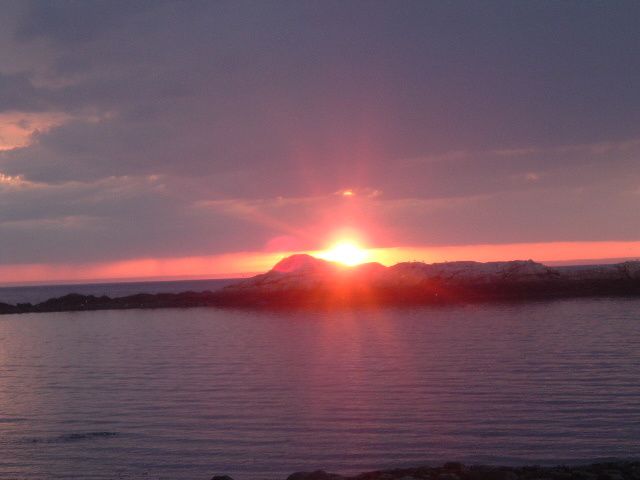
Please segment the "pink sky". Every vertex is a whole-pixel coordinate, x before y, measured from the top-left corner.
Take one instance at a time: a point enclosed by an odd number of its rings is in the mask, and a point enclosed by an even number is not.
[[[99,281],[122,281],[136,279],[168,279],[241,277],[266,271],[283,257],[297,252],[243,252],[239,253],[192,257],[164,258],[142,258],[123,261],[79,264],[29,264],[0,266],[0,284],[12,284]],[[619,259],[640,259],[640,241],[634,242],[561,242],[448,246],[375,248],[368,251],[367,261],[375,261],[388,265],[404,261],[423,261],[430,263],[459,260],[492,261],[501,261],[517,259],[532,259],[539,262],[557,264],[610,262]],[[304,253],[317,254],[322,252],[312,251]]]
[[[0,283],[226,276],[267,270],[281,254],[324,250],[343,226],[349,226],[384,264],[405,260],[509,260],[521,258],[552,262],[637,257],[640,253],[640,55],[640,2],[613,2],[605,7],[587,2],[514,2],[508,9],[499,3],[352,0],[348,2],[286,1],[286,9],[266,2],[240,3],[229,9],[225,2],[102,2],[97,15],[93,2],[5,2],[0,17]]]

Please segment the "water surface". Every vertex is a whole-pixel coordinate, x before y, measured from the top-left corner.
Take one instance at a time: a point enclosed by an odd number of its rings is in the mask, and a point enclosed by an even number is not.
[[[293,471],[322,468],[347,474],[383,467],[409,466],[453,460],[513,464],[593,461],[598,459],[640,457],[640,300],[578,300],[535,303],[330,312],[261,312],[213,309],[108,311],[0,316],[0,478],[165,479],[205,479],[222,472],[241,480],[283,478]]]
[[[125,282],[78,284],[43,285],[15,286],[8,286],[0,287],[0,302],[9,304],[26,303],[38,303],[49,299],[63,296],[71,293],[100,296],[105,295],[113,298],[142,293],[178,293],[188,291],[195,291],[199,292],[207,290],[213,291],[238,281],[238,279],[199,279],[197,280],[162,281]]]

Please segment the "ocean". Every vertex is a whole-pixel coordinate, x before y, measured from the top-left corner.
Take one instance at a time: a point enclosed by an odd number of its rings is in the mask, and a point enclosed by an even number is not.
[[[207,290],[214,291],[234,282],[239,279],[207,279],[203,280],[157,281],[105,283],[45,285],[23,286],[12,286],[0,287],[0,302],[9,304],[26,303],[38,303],[52,298],[59,297],[72,293],[100,296],[105,295],[113,298],[142,293],[176,293],[188,291],[194,291],[199,292]]]
[[[209,479],[215,474],[229,474],[237,480],[282,479],[293,471],[323,469],[347,474],[381,468],[435,464],[452,460],[470,463],[532,464],[579,463],[640,457],[640,299],[576,299],[559,301],[367,310],[277,312],[205,308],[0,315],[0,479]]]

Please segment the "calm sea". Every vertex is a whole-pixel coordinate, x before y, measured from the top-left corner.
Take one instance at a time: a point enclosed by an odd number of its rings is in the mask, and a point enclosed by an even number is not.
[[[228,474],[239,480],[283,478],[293,471],[321,468],[344,473],[455,460],[494,463],[578,463],[610,458],[640,457],[640,300],[581,299],[527,304],[324,312],[258,312],[210,309],[83,312],[0,316],[0,479],[208,479],[215,474]]]
[[[113,298],[141,293],[175,293],[187,291],[195,291],[216,290],[237,281],[237,279],[209,279],[205,280],[194,280],[143,282],[130,282],[83,284],[42,285],[32,286],[22,286],[0,287],[0,302],[12,304],[21,303],[38,303],[51,298],[60,297],[72,293],[101,296],[106,295]]]

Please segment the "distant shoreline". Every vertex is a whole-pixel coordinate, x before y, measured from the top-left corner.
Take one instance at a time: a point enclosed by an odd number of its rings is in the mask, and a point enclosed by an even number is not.
[[[531,261],[491,262],[451,262],[436,264],[409,262],[387,267],[375,263],[346,267],[305,255],[295,255],[283,260],[267,273],[240,280],[219,290],[198,292],[190,291],[179,293],[143,293],[118,297],[70,294],[35,303],[0,304],[0,314],[39,313],[73,311],[206,307],[261,308],[324,308],[431,305],[537,300],[584,297],[640,297],[640,262],[625,262],[619,264],[571,267],[550,267]]]
[[[177,308],[181,309],[198,308],[239,308],[260,310],[265,309],[301,309],[306,308],[323,309],[452,305],[512,302],[524,303],[528,301],[557,300],[572,298],[640,298],[640,286],[631,288],[625,285],[589,285],[588,291],[546,292],[542,291],[528,292],[505,289],[494,294],[487,292],[469,292],[467,296],[460,290],[458,299],[426,296],[419,292],[380,292],[379,300],[333,298],[318,290],[313,297],[307,298],[306,293],[297,291],[286,294],[276,294],[265,297],[257,295],[246,296],[225,292],[185,292],[174,294],[140,294],[112,298],[105,296],[70,294],[34,304],[28,303],[8,304],[0,302],[0,315],[15,314],[69,312],[110,310],[159,309]]]
[[[288,476],[286,480],[640,480],[640,461],[612,461],[607,462],[568,466],[562,465],[548,467],[534,466],[515,467],[476,465],[467,466],[457,462],[450,462],[438,467],[425,466],[419,467],[372,471],[350,476],[328,473],[322,470],[311,472],[297,472]],[[211,480],[233,480],[230,476],[223,475],[213,476]]]

